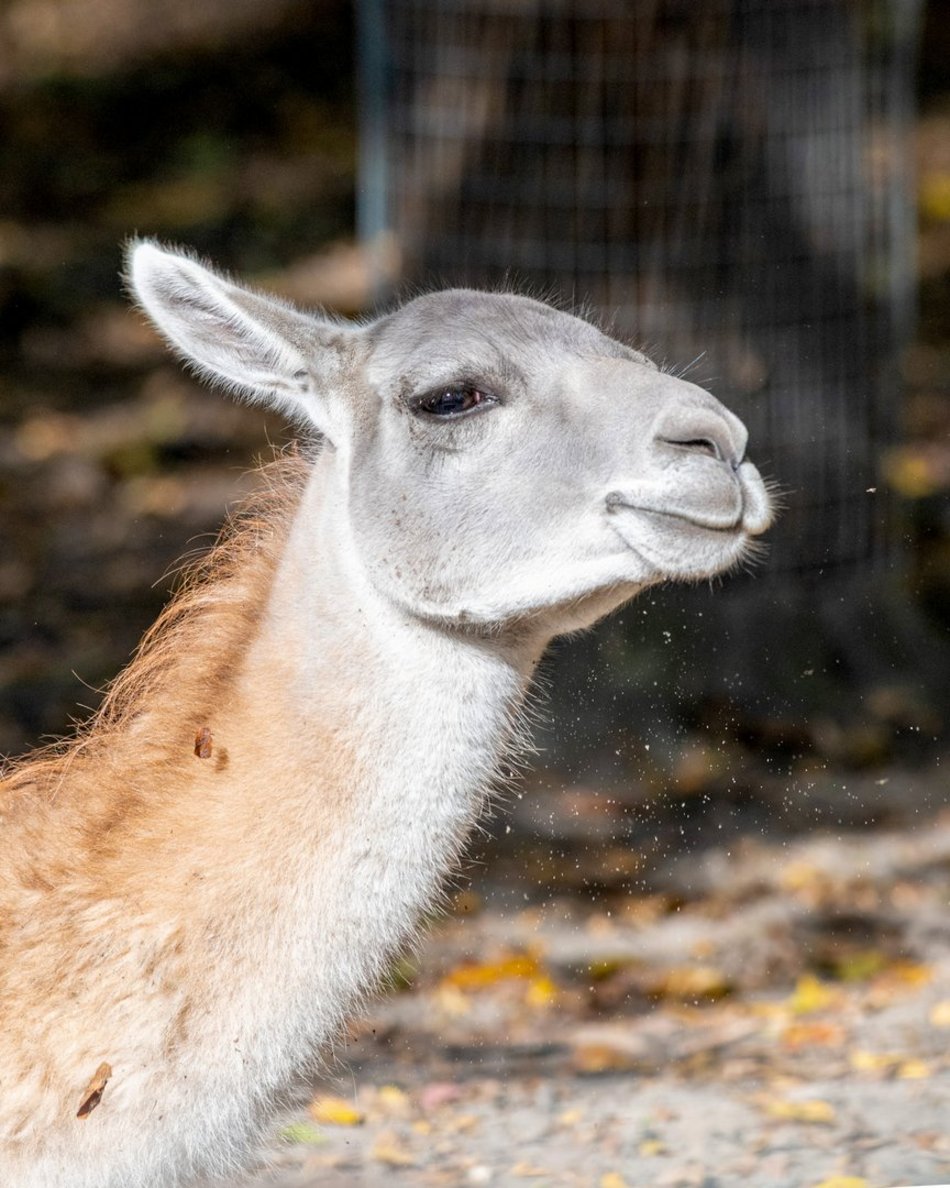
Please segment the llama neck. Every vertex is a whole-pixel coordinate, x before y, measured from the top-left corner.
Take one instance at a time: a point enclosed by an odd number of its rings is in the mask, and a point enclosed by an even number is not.
[[[255,895],[270,914],[265,936],[280,953],[282,1008],[290,1019],[286,994],[299,993],[318,1042],[334,1029],[354,998],[385,970],[385,963],[408,937],[421,910],[432,901],[513,738],[514,723],[539,650],[445,633],[410,619],[383,602],[354,560],[340,527],[347,519],[334,494],[333,455],[319,462],[291,532],[258,633],[236,683],[232,706],[224,707],[222,739],[230,753],[230,769],[241,784],[239,817],[231,800],[228,827],[241,833],[243,888],[230,887],[228,897]]]
[[[288,542],[256,648],[263,656],[278,657],[288,691],[322,748],[326,724],[332,725],[340,755],[348,758],[349,806],[353,820],[372,810],[378,836],[391,829],[387,865],[403,869],[438,859],[438,838],[465,828],[512,739],[513,726],[539,650],[447,632],[409,618],[378,595],[354,555],[345,528],[347,518],[334,484],[336,473],[332,454],[316,468]],[[397,839],[406,849],[394,851]]]

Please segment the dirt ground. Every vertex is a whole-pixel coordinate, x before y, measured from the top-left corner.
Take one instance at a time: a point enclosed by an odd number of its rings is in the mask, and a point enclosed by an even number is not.
[[[645,891],[602,890],[585,904],[578,894],[538,893],[522,841],[503,851],[488,878],[456,893],[451,913],[430,928],[416,956],[394,972],[392,988],[354,1029],[333,1070],[313,1086],[313,1102],[279,1135],[253,1188],[362,1185],[539,1185],[627,1188],[882,1188],[950,1182],[950,813],[884,831],[824,832],[795,840],[749,841],[658,864]],[[620,860],[608,848],[594,847],[585,859],[589,870]]]

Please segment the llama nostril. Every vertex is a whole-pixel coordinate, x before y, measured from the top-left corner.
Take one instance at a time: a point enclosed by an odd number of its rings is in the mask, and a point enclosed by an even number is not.
[[[683,449],[708,455],[721,462],[727,462],[733,471],[737,471],[745,459],[745,449],[737,450],[730,439],[728,446],[724,449],[720,441],[707,437],[697,437],[684,440],[663,439],[669,444],[676,445]]]
[[[692,452],[704,453],[721,461],[723,460],[721,449],[717,443],[709,438],[693,438],[682,440],[666,438],[666,442]]]
[[[677,407],[670,410],[662,419],[655,432],[655,440],[660,444],[679,451],[707,456],[736,469],[744,459],[747,436],[744,427],[735,417],[718,415],[714,410]]]

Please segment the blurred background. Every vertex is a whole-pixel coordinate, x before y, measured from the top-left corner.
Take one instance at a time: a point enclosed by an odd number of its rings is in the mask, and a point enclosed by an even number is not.
[[[286,425],[197,387],[126,304],[120,278],[122,240],[137,233],[185,244],[259,286],[348,315],[364,313],[418,284],[512,284],[596,311],[622,335],[714,391],[749,422],[756,461],[784,492],[785,510],[762,565],[707,588],[656,590],[586,636],[558,644],[548,663],[534,795],[516,803],[514,835],[651,836],[660,852],[759,829],[782,835],[829,824],[862,827],[913,818],[946,802],[939,762],[946,746],[950,608],[950,10],[948,0],[644,0],[634,5],[606,0],[267,0],[167,0],[10,0],[0,11],[0,750],[11,756],[86,715],[165,600],[181,555],[207,546],[229,504],[253,483],[247,468],[290,436]]]

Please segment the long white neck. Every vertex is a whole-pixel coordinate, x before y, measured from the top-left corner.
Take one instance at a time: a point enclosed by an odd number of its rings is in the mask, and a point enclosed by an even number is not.
[[[275,775],[281,785],[270,808],[283,818],[284,847],[278,881],[283,894],[268,933],[283,966],[273,1006],[289,1022],[297,1015],[296,1044],[315,1045],[333,1034],[355,998],[381,974],[437,892],[512,741],[523,696],[541,648],[541,641],[520,644],[450,633],[410,618],[383,600],[356,559],[344,525],[349,523],[338,478],[339,459],[330,453],[319,460],[295,520],[264,616],[244,669],[242,707],[257,702],[264,739],[281,740]],[[260,829],[269,836],[275,827],[262,820]]]

